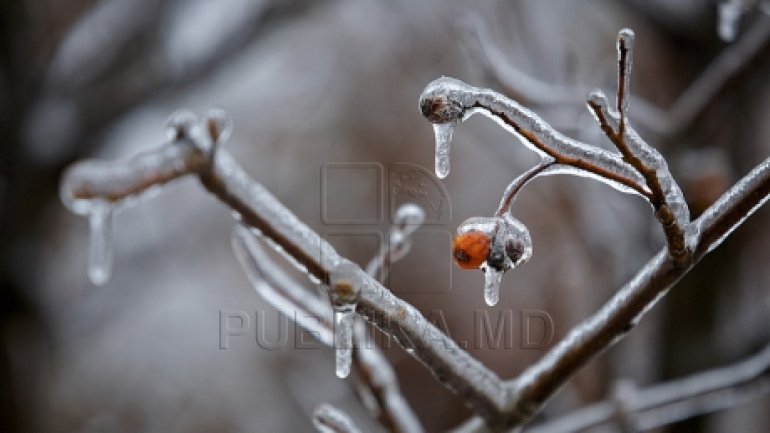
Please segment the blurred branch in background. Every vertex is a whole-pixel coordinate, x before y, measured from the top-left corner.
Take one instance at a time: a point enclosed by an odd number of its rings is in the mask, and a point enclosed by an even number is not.
[[[323,404],[314,411],[313,417],[313,421],[319,433],[360,433],[361,431],[353,422],[348,415],[336,408],[328,404]]]
[[[754,57],[762,53],[770,36],[770,13],[763,11],[747,31],[743,32],[735,43],[728,45],[678,97],[669,108],[663,109],[637,96],[633,96],[630,101],[634,108],[636,124],[644,130],[663,138],[672,138],[684,132],[730,80],[751,62]],[[463,51],[471,65],[480,69],[483,82],[489,82],[505,94],[527,105],[545,106],[566,105],[574,106],[576,111],[581,110],[587,93],[585,89],[564,85],[547,83],[517,68],[508,58],[501,47],[494,42],[482,20],[475,15],[461,24]]]
[[[524,431],[532,433],[555,433],[578,432],[605,425],[610,425],[618,422],[618,416],[627,423],[629,431],[639,432],[651,430],[702,414],[724,409],[745,403],[770,392],[770,346],[767,346],[758,354],[729,366],[698,373],[685,378],[652,386],[641,390],[629,389],[618,396],[621,401],[603,401],[546,423],[533,426]]]

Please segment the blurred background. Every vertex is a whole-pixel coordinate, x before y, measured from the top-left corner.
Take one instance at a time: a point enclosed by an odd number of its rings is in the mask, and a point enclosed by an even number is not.
[[[231,215],[192,178],[181,179],[114,219],[115,265],[112,280],[98,288],[87,280],[88,223],[66,211],[58,199],[58,180],[65,166],[81,158],[122,158],[163,143],[165,119],[180,107],[201,113],[212,104],[226,107],[236,126],[227,148],[256,180],[355,262],[365,265],[374,254],[404,193],[426,207],[431,223],[417,232],[412,252],[394,267],[388,286],[434,321],[501,377],[513,378],[577,323],[595,311],[665,243],[648,204],[589,179],[560,176],[537,179],[520,195],[513,212],[531,231],[535,248],[532,262],[505,275],[500,304],[487,308],[482,297],[482,273],[459,270],[450,263],[450,234],[468,216],[491,215],[509,181],[536,162],[535,156],[490,120],[476,116],[456,129],[450,177],[440,182],[433,178],[433,132],[416,107],[425,84],[444,74],[502,91],[524,102],[565,134],[599,146],[608,146],[580,98],[595,86],[614,94],[616,31],[629,26],[637,32],[631,119],[645,138],[665,155],[696,216],[740,177],[770,154],[770,55],[766,3],[732,1],[741,19],[719,33],[716,1],[549,1],[199,0],[10,0],[0,3],[0,195],[2,264],[0,274],[0,432],[313,432],[309,414],[322,401],[342,407],[367,431],[378,431],[348,382],[335,378],[332,350],[296,348],[296,328],[254,293],[230,248]],[[641,387],[733,362],[756,352],[770,341],[770,211],[764,208],[751,218],[671,292],[628,338],[586,366],[545,409],[538,419],[547,420],[607,397],[617,379],[629,379]],[[454,427],[471,415],[467,407],[394,343],[385,348],[406,397],[429,433]],[[770,431],[769,398],[666,427],[669,432]],[[713,89],[690,91],[690,107],[679,98],[721,54],[752,37]],[[250,328],[220,349],[221,316],[242,311],[250,317]],[[483,313],[495,324],[503,317],[506,344],[492,348],[479,334]],[[527,322],[527,311],[544,312],[552,320]]]

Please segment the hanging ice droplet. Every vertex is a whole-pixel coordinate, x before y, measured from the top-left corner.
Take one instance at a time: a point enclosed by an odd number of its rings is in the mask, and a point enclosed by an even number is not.
[[[352,361],[353,341],[352,341],[354,329],[353,330],[355,316],[354,313],[354,308],[335,308],[334,316],[335,324],[335,336],[334,343],[335,347],[336,375],[340,378],[346,378],[350,373]]]
[[[485,274],[484,297],[485,301],[488,306],[493,306],[498,303],[500,295],[500,287],[504,271],[495,269],[485,264],[481,266]]]
[[[349,376],[352,360],[353,338],[355,319],[355,310],[363,287],[366,283],[362,278],[362,273],[356,265],[349,261],[342,259],[338,265],[333,268],[330,276],[329,293],[330,300],[334,309],[335,333],[335,341],[336,375],[341,378]]]
[[[112,253],[112,238],[111,234],[112,216],[112,205],[106,201],[96,200],[91,203],[89,216],[90,232],[90,243],[88,267],[88,275],[91,282],[95,285],[102,285],[108,281],[111,275],[113,258]]]
[[[433,125],[436,143],[435,154],[435,172],[437,177],[441,179],[445,178],[449,174],[450,168],[450,154],[451,142],[455,126],[455,123],[437,123]]]

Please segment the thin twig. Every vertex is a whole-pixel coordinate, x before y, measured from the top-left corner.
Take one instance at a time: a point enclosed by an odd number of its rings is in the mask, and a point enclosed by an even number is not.
[[[668,111],[669,115],[666,123],[667,135],[671,136],[683,132],[703,111],[728,82],[747,66],[756,56],[762,53],[770,37],[770,16],[766,13],[760,13],[756,21],[735,43],[728,45],[684,91]]]
[[[679,263],[684,263],[689,259],[691,251],[686,238],[690,223],[689,209],[680,189],[673,178],[662,155],[655,149],[644,141],[628,123],[628,105],[633,58],[634,33],[629,29],[624,29],[619,32],[617,43],[618,59],[618,87],[615,111],[610,110],[606,97],[600,90],[595,90],[589,97],[588,104],[597,119],[602,130],[619,151],[625,161],[640,173],[652,194],[650,201],[666,236],[670,254]]]
[[[431,123],[443,125],[453,125],[476,113],[484,114],[492,119],[521,139],[522,143],[538,153],[544,159],[551,159],[560,166],[568,166],[588,175],[601,179],[623,191],[633,191],[651,201],[653,195],[645,185],[644,178],[631,166],[618,155],[568,137],[557,131],[535,113],[513,100],[491,90],[475,87],[453,78],[442,77],[428,84],[420,97],[420,108],[422,113]]]
[[[255,237],[246,227],[239,225],[234,228],[232,236],[232,245],[237,257],[249,280],[259,295],[285,316],[294,321],[305,329],[319,341],[330,348],[334,346],[334,333],[331,323],[332,309],[327,299],[323,299],[303,287],[272,261]]]
[[[327,404],[322,404],[313,412],[313,423],[319,433],[360,433],[361,431],[350,418],[347,414],[331,405]]]
[[[733,406],[765,394],[770,393],[770,346],[767,346],[758,354],[729,366],[697,373],[687,377],[656,385],[637,391],[626,400],[627,406],[625,410],[632,420],[635,431],[645,431],[685,419]],[[529,433],[562,433],[583,431],[613,422],[613,415],[616,403],[604,400],[549,422],[534,426],[525,430]]]
[[[334,347],[333,330],[330,324],[332,310],[328,301],[321,299],[302,287],[271,261],[252,233],[242,226],[237,226],[233,233],[233,246],[238,258],[255,288],[262,297],[287,317],[293,320],[326,346]],[[361,391],[374,399],[377,415],[389,431],[399,433],[418,433],[423,431],[419,421],[400,392],[395,373],[387,360],[376,346],[367,342],[365,325],[361,321],[357,321],[354,337],[355,341],[353,363],[362,387]]]
[[[756,21],[735,43],[726,46],[722,51],[688,87],[682,92],[668,109],[664,110],[639,97],[632,97],[631,102],[635,108],[635,123],[641,125],[642,129],[662,137],[673,137],[687,129],[731,79],[745,69],[747,65],[761,53],[770,37],[770,12],[761,12]],[[463,37],[461,42],[469,46],[465,51],[473,65],[479,66],[484,70],[486,79],[490,79],[505,93],[527,104],[544,105],[583,104],[585,93],[581,88],[547,83],[525,73],[513,65],[488,33],[480,18],[473,15],[463,27]]]
[[[544,171],[554,166],[555,162],[549,160],[547,161],[542,161],[517,177],[509,184],[504,192],[500,203],[495,213],[495,216],[502,217],[507,211],[509,213],[515,197],[518,193],[528,182],[532,180]]]

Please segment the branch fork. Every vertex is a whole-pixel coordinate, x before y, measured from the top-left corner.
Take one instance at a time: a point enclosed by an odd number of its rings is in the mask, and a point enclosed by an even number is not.
[[[485,113],[520,136],[523,142],[542,155],[543,163],[508,190],[510,197],[501,201],[502,213],[506,213],[517,191],[536,175],[577,172],[594,176],[623,191],[636,193],[670,210],[672,223],[685,233],[685,245],[691,259],[680,262],[669,245],[651,260],[622,288],[599,311],[571,330],[570,333],[541,359],[516,378],[504,381],[466,352],[418,311],[340,255],[260,184],[254,181],[222,146],[229,132],[225,116],[207,115],[203,121],[186,115],[171,123],[169,141],[155,149],[118,161],[80,161],[65,172],[61,183],[62,200],[73,213],[90,215],[96,211],[102,218],[113,210],[137,202],[136,198],[148,190],[187,175],[196,175],[206,189],[233,211],[233,217],[246,228],[236,231],[239,256],[259,293],[280,292],[288,305],[316,314],[313,317],[329,317],[331,305],[259,267],[259,256],[254,255],[254,234],[257,234],[328,292],[330,282],[342,271],[342,277],[360,288],[351,299],[355,301],[354,312],[395,340],[465,402],[479,416],[468,424],[493,431],[524,425],[583,365],[621,339],[705,255],[715,248],[737,227],[770,198],[770,158],[762,162],[689,226],[683,225],[682,203],[675,182],[668,183],[666,166],[651,164],[660,156],[640,140],[625,118],[624,104],[617,104],[615,114],[597,99],[599,112],[629,153],[653,171],[660,184],[660,191],[635,167],[635,160],[570,139],[551,128],[534,113],[500,94],[444,77],[427,87],[420,105],[428,120],[451,128],[475,111]],[[397,406],[400,404],[386,372],[384,380],[372,390]],[[301,325],[309,329],[319,329],[319,338],[328,344],[333,340],[333,330],[312,320]],[[666,212],[659,219],[669,222]]]

